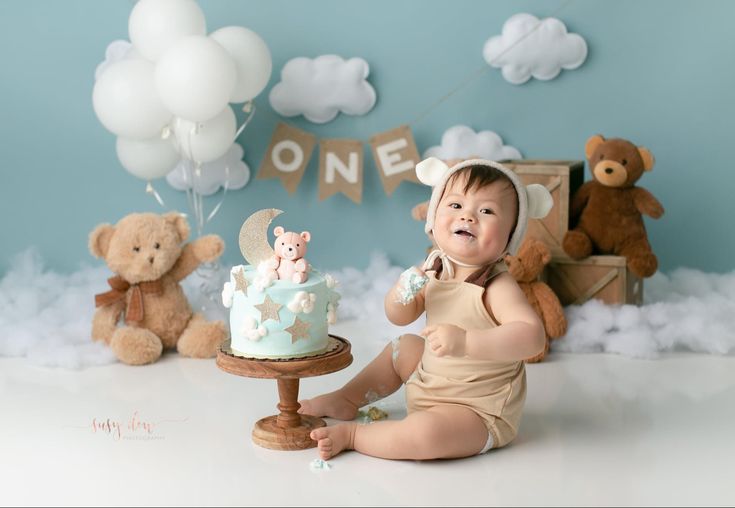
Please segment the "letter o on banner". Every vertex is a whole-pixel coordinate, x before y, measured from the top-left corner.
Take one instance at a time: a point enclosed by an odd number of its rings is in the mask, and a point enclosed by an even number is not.
[[[298,170],[304,161],[304,153],[299,144],[291,140],[283,140],[277,143],[276,143],[271,152],[272,162],[276,169],[282,172],[291,173]],[[293,155],[293,159],[289,162],[284,162],[282,155],[286,151],[290,151]]]

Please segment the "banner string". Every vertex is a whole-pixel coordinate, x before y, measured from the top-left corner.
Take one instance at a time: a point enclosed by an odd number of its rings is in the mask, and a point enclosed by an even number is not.
[[[419,123],[438,107],[477,78],[489,72],[492,68],[488,62],[465,77],[461,82],[448,92],[436,100],[412,120],[409,124],[414,125]],[[499,59],[534,33],[541,27],[545,20],[554,17],[571,3],[574,0],[566,0],[553,11],[550,15],[539,21],[537,25],[500,53],[495,59]]]

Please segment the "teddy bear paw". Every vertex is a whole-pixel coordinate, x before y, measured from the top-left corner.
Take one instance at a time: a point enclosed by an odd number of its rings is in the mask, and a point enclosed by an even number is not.
[[[197,258],[204,262],[210,262],[215,260],[220,257],[224,250],[224,242],[218,235],[207,235],[202,237],[195,242]]]
[[[207,321],[199,314],[195,314],[179,339],[177,345],[177,350],[181,355],[193,358],[211,358],[215,356],[218,350],[227,337],[226,327],[222,321],[217,321],[211,322]]]
[[[652,276],[656,271],[658,267],[658,264],[656,256],[652,254],[645,254],[634,257],[629,257],[627,263],[629,270],[642,279]]]
[[[122,362],[131,365],[143,365],[151,363],[155,361],[161,356],[163,348],[161,341],[154,333],[144,328],[124,327],[116,330],[110,341],[110,346],[118,359]]]
[[[572,230],[567,232],[564,237],[562,244],[563,249],[572,259],[581,259],[590,256],[592,252],[592,244],[590,239],[584,232]]]

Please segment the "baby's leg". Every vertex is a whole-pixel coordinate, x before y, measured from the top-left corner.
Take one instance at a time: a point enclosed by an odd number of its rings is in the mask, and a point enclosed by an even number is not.
[[[418,336],[407,334],[387,345],[378,356],[342,388],[333,392],[308,400],[300,401],[301,406],[299,413],[317,416],[325,416],[343,420],[350,420],[354,419],[359,408],[389,395],[396,391],[408,378],[415,371],[424,349],[424,339]]]
[[[347,449],[353,449],[361,453],[381,458],[421,460],[468,457],[474,455],[481,451],[487,443],[488,431],[482,419],[473,411],[463,406],[435,406],[428,410],[413,412],[401,421],[382,421],[361,425],[353,422],[315,429],[311,433],[312,439],[317,440],[320,456],[324,461]]]

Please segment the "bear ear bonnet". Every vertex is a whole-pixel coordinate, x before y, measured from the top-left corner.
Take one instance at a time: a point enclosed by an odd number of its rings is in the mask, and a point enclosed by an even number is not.
[[[426,185],[432,187],[432,193],[427,212],[425,231],[428,235],[432,231],[438,205],[447,183],[452,174],[466,167],[473,166],[485,166],[494,168],[504,174],[514,186],[518,197],[518,218],[516,227],[510,238],[507,249],[509,253],[515,255],[525,234],[528,218],[543,218],[548,214],[553,205],[553,199],[545,186],[539,184],[523,185],[516,173],[496,162],[483,159],[472,159],[461,162],[450,168],[442,161],[434,157],[430,157],[416,165],[416,173],[419,180]]]

